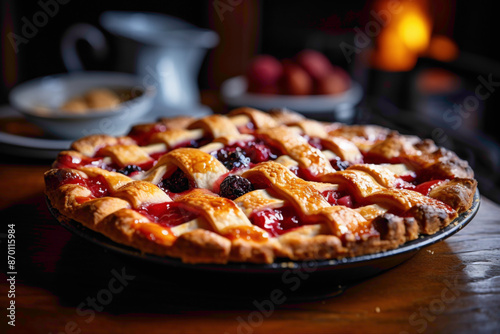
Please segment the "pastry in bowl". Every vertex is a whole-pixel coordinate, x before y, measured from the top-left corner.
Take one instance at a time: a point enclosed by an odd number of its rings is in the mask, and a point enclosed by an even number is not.
[[[65,102],[60,108],[63,112],[72,113],[81,113],[94,112],[102,110],[107,110],[117,108],[122,101],[116,92],[112,90],[104,88],[96,88],[88,91],[83,95],[79,96],[73,97]]]
[[[76,139],[92,133],[105,133],[109,135],[122,135],[128,132],[131,126],[146,115],[152,109],[156,90],[155,86],[145,85],[141,79],[131,74],[111,72],[77,72],[37,78],[21,84],[12,89],[9,95],[12,106],[21,113],[29,121],[39,126],[45,133],[57,138],[68,139]]]

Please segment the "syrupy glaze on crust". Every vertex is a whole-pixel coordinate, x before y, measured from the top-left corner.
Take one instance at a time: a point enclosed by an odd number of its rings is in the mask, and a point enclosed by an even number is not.
[[[423,234],[433,234],[449,224],[457,215],[471,207],[477,183],[469,166],[452,152],[436,146],[432,141],[404,135],[378,126],[316,122],[289,111],[274,110],[268,113],[250,108],[239,108],[226,115],[214,115],[198,119],[183,117],[162,120],[156,123],[135,126],[127,136],[114,138],[104,135],[95,135],[76,140],[69,151],[62,151],[51,169],[45,175],[46,193],[51,205],[66,217],[75,220],[115,241],[155,255],[177,257],[188,263],[225,263],[229,261],[267,263],[283,258],[295,260],[340,258],[378,252],[394,248]]]

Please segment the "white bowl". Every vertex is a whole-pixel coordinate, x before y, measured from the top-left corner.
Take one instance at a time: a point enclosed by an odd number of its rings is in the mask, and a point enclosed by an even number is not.
[[[311,95],[303,96],[281,95],[256,94],[247,92],[247,82],[244,76],[239,76],[226,80],[221,87],[221,91],[224,102],[232,107],[248,106],[263,110],[268,110],[274,108],[287,108],[301,113],[310,118],[328,121],[352,122],[355,115],[355,107],[361,100],[363,93],[361,86],[356,82],[352,82],[350,89],[342,93],[334,95]]]
[[[125,134],[135,122],[139,121],[153,107],[153,99],[156,93],[154,86],[146,86],[136,77],[130,74],[111,72],[75,72],[67,74],[62,74],[38,78],[21,84],[12,89],[9,95],[11,105],[18,110],[30,121],[36,124],[49,133],[59,138],[70,139],[75,139],[91,134],[102,133],[116,136]],[[126,89],[135,92],[141,92],[141,95],[119,104],[116,108],[81,114],[69,114],[60,110],[60,106],[73,97],[82,95],[94,88],[107,88],[113,90],[121,90]]]

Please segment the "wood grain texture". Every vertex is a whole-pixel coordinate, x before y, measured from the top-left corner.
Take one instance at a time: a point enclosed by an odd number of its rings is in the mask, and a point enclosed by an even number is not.
[[[7,326],[4,315],[0,320],[0,333],[19,333],[203,333],[415,333],[500,333],[500,206],[484,198],[476,218],[460,232],[446,240],[421,251],[408,261],[380,275],[349,287],[340,295],[332,298],[301,301],[291,301],[290,285],[275,285],[282,294],[271,300],[272,283],[260,277],[223,276],[204,272],[187,272],[167,267],[149,267],[113,253],[73,235],[58,224],[48,212],[43,195],[43,173],[50,165],[25,164],[21,166],[6,163],[0,166],[1,237],[6,234],[6,224],[15,223],[17,243],[16,328]],[[5,313],[8,287],[4,271],[0,275],[0,304]],[[297,281],[304,285],[314,277],[297,277]],[[241,295],[242,291],[258,291],[260,287],[265,293]],[[129,277],[121,282],[116,279],[117,274]],[[6,254],[4,236],[1,244],[2,254]],[[262,312],[257,305],[265,306]]]

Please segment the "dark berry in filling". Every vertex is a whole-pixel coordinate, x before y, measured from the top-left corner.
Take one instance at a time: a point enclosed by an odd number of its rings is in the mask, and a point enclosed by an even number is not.
[[[347,169],[350,165],[350,163],[346,161],[341,160],[338,156],[336,159],[330,161],[331,164],[334,169],[340,171]]]
[[[265,144],[256,142],[250,142],[245,146],[243,148],[247,155],[253,163],[258,163],[266,161],[273,160],[277,159],[278,155],[276,154],[268,147]]]
[[[178,146],[180,147],[187,147],[198,148],[203,146],[206,145],[212,141],[212,140],[213,139],[204,137],[204,138],[199,139],[195,140],[191,140],[190,142],[183,145]]]
[[[187,190],[191,187],[190,186],[189,180],[181,169],[177,169],[169,178],[164,179],[161,183],[161,187],[173,193],[179,193]]]
[[[237,146],[234,151],[230,152],[224,149],[219,150],[217,153],[217,159],[223,163],[225,167],[229,170],[236,168],[240,168],[248,166],[250,162],[250,158],[247,157],[242,149]]]
[[[220,195],[223,197],[228,198],[233,200],[255,189],[249,180],[243,177],[236,175],[230,175],[224,179],[220,186]]]
[[[142,168],[136,165],[127,165],[127,166],[117,171],[117,172],[128,176],[129,175],[130,175],[133,173],[142,171]]]

